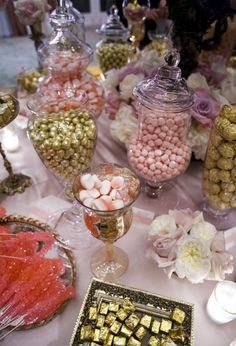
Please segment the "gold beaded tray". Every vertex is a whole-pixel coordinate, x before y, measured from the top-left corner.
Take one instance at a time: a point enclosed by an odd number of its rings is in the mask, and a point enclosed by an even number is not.
[[[135,305],[135,313],[142,316],[144,315],[148,315],[157,320],[165,319],[169,319],[174,308],[178,308],[185,312],[185,318],[181,326],[181,327],[187,336],[184,342],[176,342],[176,345],[193,346],[194,340],[193,324],[194,322],[194,305],[180,300],[158,295],[145,291],[121,285],[101,281],[97,279],[92,279],[83,302],[82,306],[73,331],[69,346],[88,346],[93,343],[86,341],[81,341],[80,334],[82,326],[89,323],[88,319],[89,309],[90,307],[95,305],[99,308],[102,302],[115,302],[119,304],[123,302],[125,298],[129,298],[131,302]],[[146,335],[141,344],[147,346],[148,343]],[[148,334],[150,336],[152,335],[149,329]],[[158,334],[158,338],[162,336]]]
[[[0,217],[0,225],[5,226],[11,229],[12,233],[25,232],[36,232],[43,231],[52,232],[53,236],[55,240],[52,249],[47,253],[46,257],[53,258],[59,258],[63,260],[65,268],[65,272],[61,278],[66,286],[70,285],[74,286],[76,279],[76,267],[74,259],[71,250],[63,239],[56,233],[46,224],[32,218],[28,218],[24,216],[14,215],[9,215],[7,216]],[[28,329],[39,327],[47,323],[59,314],[62,313],[68,302],[68,300],[60,305],[55,312],[44,320],[32,324],[24,325],[24,324],[17,328],[17,330]]]

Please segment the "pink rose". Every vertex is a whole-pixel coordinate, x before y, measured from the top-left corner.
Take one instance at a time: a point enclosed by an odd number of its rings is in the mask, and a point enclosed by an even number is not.
[[[121,102],[121,100],[120,95],[118,91],[112,91],[111,93],[110,91],[106,97],[105,104],[105,111],[108,115],[110,119],[114,120],[117,112],[120,106]]]
[[[120,72],[118,76],[118,83],[120,84],[124,79],[127,75],[134,74],[134,75],[143,74],[145,73],[144,69],[140,67],[134,65],[134,63],[131,63],[129,64],[120,70]]]
[[[194,89],[196,98],[193,106],[191,109],[191,113],[192,117],[202,124],[211,127],[213,119],[216,117],[220,109],[220,105],[209,95],[207,90],[205,89],[199,89]]]
[[[175,260],[176,256],[176,246],[177,242],[183,235],[183,231],[178,229],[175,232],[164,235],[159,234],[156,239],[153,243],[153,246],[156,254],[161,257],[164,258],[168,259],[168,261],[172,261]]]
[[[194,224],[198,222],[203,221],[203,216],[201,212],[199,211],[195,211],[194,213],[191,209],[187,208],[189,209],[179,210],[171,210],[169,211],[169,215],[173,216],[175,220],[177,226],[179,227],[186,232],[188,232]]]

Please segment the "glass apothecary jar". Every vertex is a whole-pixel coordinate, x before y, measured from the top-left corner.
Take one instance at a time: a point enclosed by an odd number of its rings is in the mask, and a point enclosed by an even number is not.
[[[236,105],[224,105],[218,116],[215,118],[213,127],[211,132],[206,156],[204,165],[203,186],[203,191],[206,199],[204,209],[205,212],[216,218],[215,223],[218,223],[220,229],[231,227],[230,220],[228,216],[230,211],[234,208],[236,208]]]
[[[69,88],[76,89],[87,94],[88,98],[87,108],[97,117],[101,114],[104,104],[104,92],[101,83],[93,76],[85,71],[92,59],[93,52],[90,46],[76,37],[72,32],[73,26],[75,21],[73,16],[63,7],[57,7],[56,11],[50,15],[50,20],[53,30],[49,40],[40,50],[41,61],[44,68],[48,72],[48,76],[41,82],[38,88],[39,91],[46,93],[53,89],[65,89]]]
[[[96,30],[99,34],[106,36],[102,40],[97,43],[96,48],[96,54],[99,65],[103,74],[112,69],[119,69],[127,64],[131,59],[133,55],[133,50],[131,44],[128,42],[129,32],[124,26],[121,22],[118,15],[118,11],[117,6],[113,5],[110,10],[110,15],[109,15],[106,23],[102,25],[100,29]]]
[[[49,95],[37,93],[29,100],[28,106],[33,115],[29,119],[27,131],[30,139],[38,155],[48,169],[55,175],[65,188],[65,192],[70,191],[75,177],[81,172],[90,167],[95,148],[97,135],[96,124],[92,113],[87,110],[87,97],[85,93],[80,93],[76,90],[69,89],[59,90],[53,89]]]
[[[194,95],[192,91],[188,89],[186,82],[182,77],[180,68],[178,66],[180,59],[179,53],[174,50],[165,55],[165,64],[161,67],[155,77],[141,82],[135,87],[133,93],[139,103],[139,128],[138,132],[131,141],[128,151],[128,156],[129,162],[134,171],[146,182],[145,191],[150,197],[157,198],[160,194],[167,182],[172,180],[185,171],[189,164],[191,156],[191,147],[187,136],[190,125],[190,108],[194,101]]]

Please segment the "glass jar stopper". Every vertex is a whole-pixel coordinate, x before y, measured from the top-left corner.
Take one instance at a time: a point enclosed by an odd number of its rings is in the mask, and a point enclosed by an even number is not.
[[[104,34],[108,36],[119,36],[117,35],[123,36],[127,35],[128,36],[129,31],[127,30],[120,20],[120,18],[118,14],[118,8],[114,5],[112,5],[110,9],[110,14],[108,17],[107,22],[101,25],[100,29],[98,29],[95,31],[101,34]]]
[[[194,94],[192,90],[188,88],[187,84],[185,80],[182,76],[181,70],[178,66],[180,60],[180,56],[177,50],[171,50],[166,54],[164,58],[165,62],[159,69],[157,73],[153,78],[145,80],[141,82],[135,87],[133,91],[133,95],[136,96],[140,103],[149,108],[154,109],[156,108],[165,110],[166,111],[176,112],[180,112],[191,107],[194,102]]]

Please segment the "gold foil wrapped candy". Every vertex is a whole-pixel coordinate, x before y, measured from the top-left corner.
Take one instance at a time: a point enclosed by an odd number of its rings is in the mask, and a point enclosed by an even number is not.
[[[176,309],[175,307],[172,313],[172,317],[171,315],[172,320],[180,324],[182,324],[185,318],[185,312],[182,310],[176,307]]]
[[[2,94],[0,91],[0,128],[2,128],[8,124],[13,120],[14,120],[18,113],[18,103],[16,99],[13,96],[9,94]]]
[[[209,144],[205,161],[203,187],[204,193],[211,205],[216,208],[223,209],[235,208],[236,190],[236,108],[235,104],[230,106],[224,106],[214,122],[215,129],[213,127],[210,137]]]
[[[161,344],[161,343],[160,339],[156,336],[151,336],[148,341],[148,346],[160,346]]]
[[[44,76],[43,74],[36,70],[30,70],[28,71],[24,71],[20,73],[19,74],[17,77],[17,83],[22,91],[26,91],[31,94],[35,93],[40,82],[43,80]]]
[[[160,330],[161,332],[168,333],[172,326],[172,321],[166,319],[162,319],[161,321]]]
[[[131,336],[129,340],[128,341],[127,346],[141,346],[141,342],[135,338]]]

